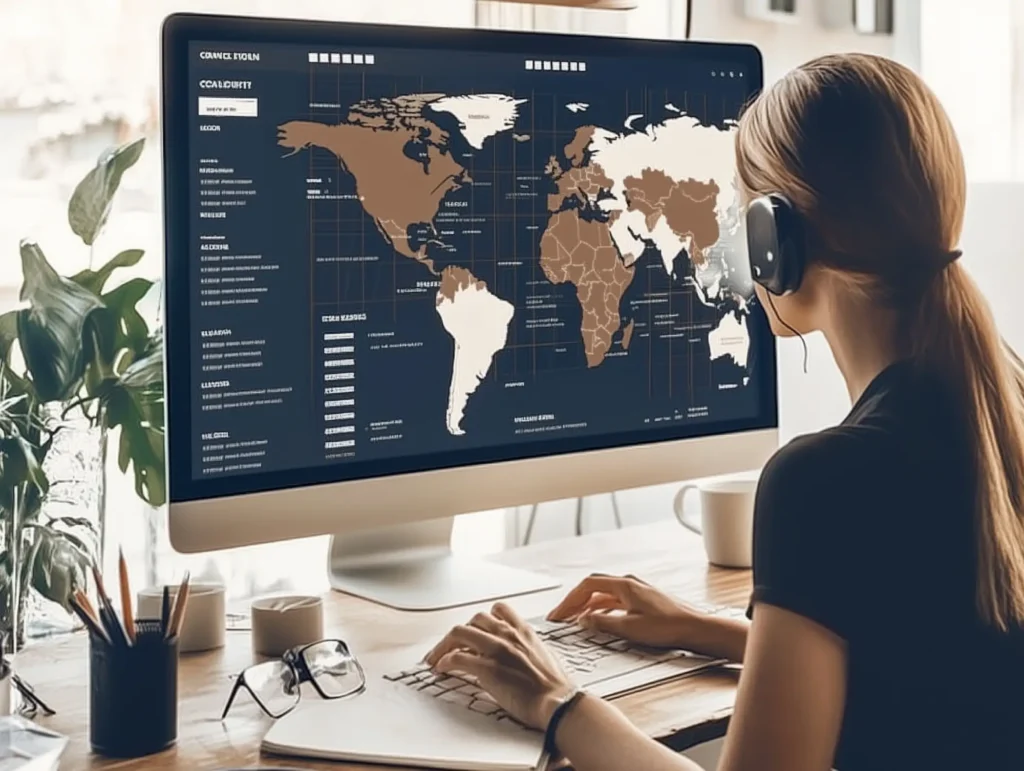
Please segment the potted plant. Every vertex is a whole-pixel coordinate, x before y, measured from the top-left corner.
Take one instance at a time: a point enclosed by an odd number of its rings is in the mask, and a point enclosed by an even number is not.
[[[75,589],[84,586],[89,566],[102,559],[105,544],[103,478],[108,435],[118,429],[117,458],[122,473],[131,468],[138,496],[155,508],[165,502],[162,329],[151,330],[136,306],[154,288],[154,281],[134,277],[112,287],[111,280],[119,269],[135,266],[143,256],[142,250],[123,250],[97,269],[87,268],[69,277],[58,275],[37,243],[21,242],[20,251],[22,270],[21,307],[0,315],[0,629],[16,648],[24,636],[24,601],[31,590],[69,610],[68,599]],[[99,433],[100,469],[99,517],[95,522],[84,516],[50,516],[46,510],[52,484],[47,472],[56,437],[78,417]],[[140,158],[144,141],[140,139],[106,152],[75,189],[68,206],[68,224],[91,251],[105,224],[123,174]]]

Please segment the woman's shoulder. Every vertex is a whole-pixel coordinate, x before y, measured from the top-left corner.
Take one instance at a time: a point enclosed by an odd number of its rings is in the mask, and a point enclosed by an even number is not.
[[[776,482],[803,482],[807,484],[819,484],[824,481],[833,483],[839,480],[864,481],[861,475],[884,465],[891,450],[891,445],[884,432],[871,425],[842,425],[816,432],[795,437],[775,452],[766,464],[761,475],[762,484]]]

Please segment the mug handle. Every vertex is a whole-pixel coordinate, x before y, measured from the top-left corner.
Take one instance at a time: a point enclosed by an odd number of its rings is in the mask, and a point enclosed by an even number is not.
[[[703,535],[700,526],[688,520],[684,515],[684,506],[686,495],[693,490],[698,490],[699,486],[693,483],[682,486],[675,496],[673,506],[674,512],[677,519],[681,525],[698,535]]]

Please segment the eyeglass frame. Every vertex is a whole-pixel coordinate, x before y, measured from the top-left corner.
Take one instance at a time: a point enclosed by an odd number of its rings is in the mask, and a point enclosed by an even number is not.
[[[296,697],[293,704],[279,714],[272,714],[245,679],[245,672],[273,661],[273,659],[245,667],[236,678],[227,702],[221,716],[221,721],[225,719],[239,690],[244,686],[258,706],[271,718],[278,719],[288,714],[298,706],[301,700],[301,685],[306,682],[311,683],[321,699],[332,700],[350,697],[363,692],[366,688],[366,676],[362,666],[345,641],[338,638],[327,638],[314,642],[296,646],[285,651],[279,660],[287,665],[295,676]],[[305,658],[305,652],[313,647],[332,642],[340,645],[354,666],[360,680],[359,686],[350,691],[336,695],[326,694],[310,671]]]

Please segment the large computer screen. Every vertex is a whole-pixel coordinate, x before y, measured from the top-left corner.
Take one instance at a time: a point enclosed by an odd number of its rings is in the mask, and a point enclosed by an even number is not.
[[[165,117],[178,167],[168,169],[169,410],[172,502],[749,430],[776,425],[774,350],[750,288],[734,162],[735,120],[761,80],[760,59],[753,48],[519,34],[335,25],[331,35],[302,35],[302,25],[254,26],[251,34],[214,35],[189,41],[177,69],[165,73],[165,87],[181,95],[186,114]]]

